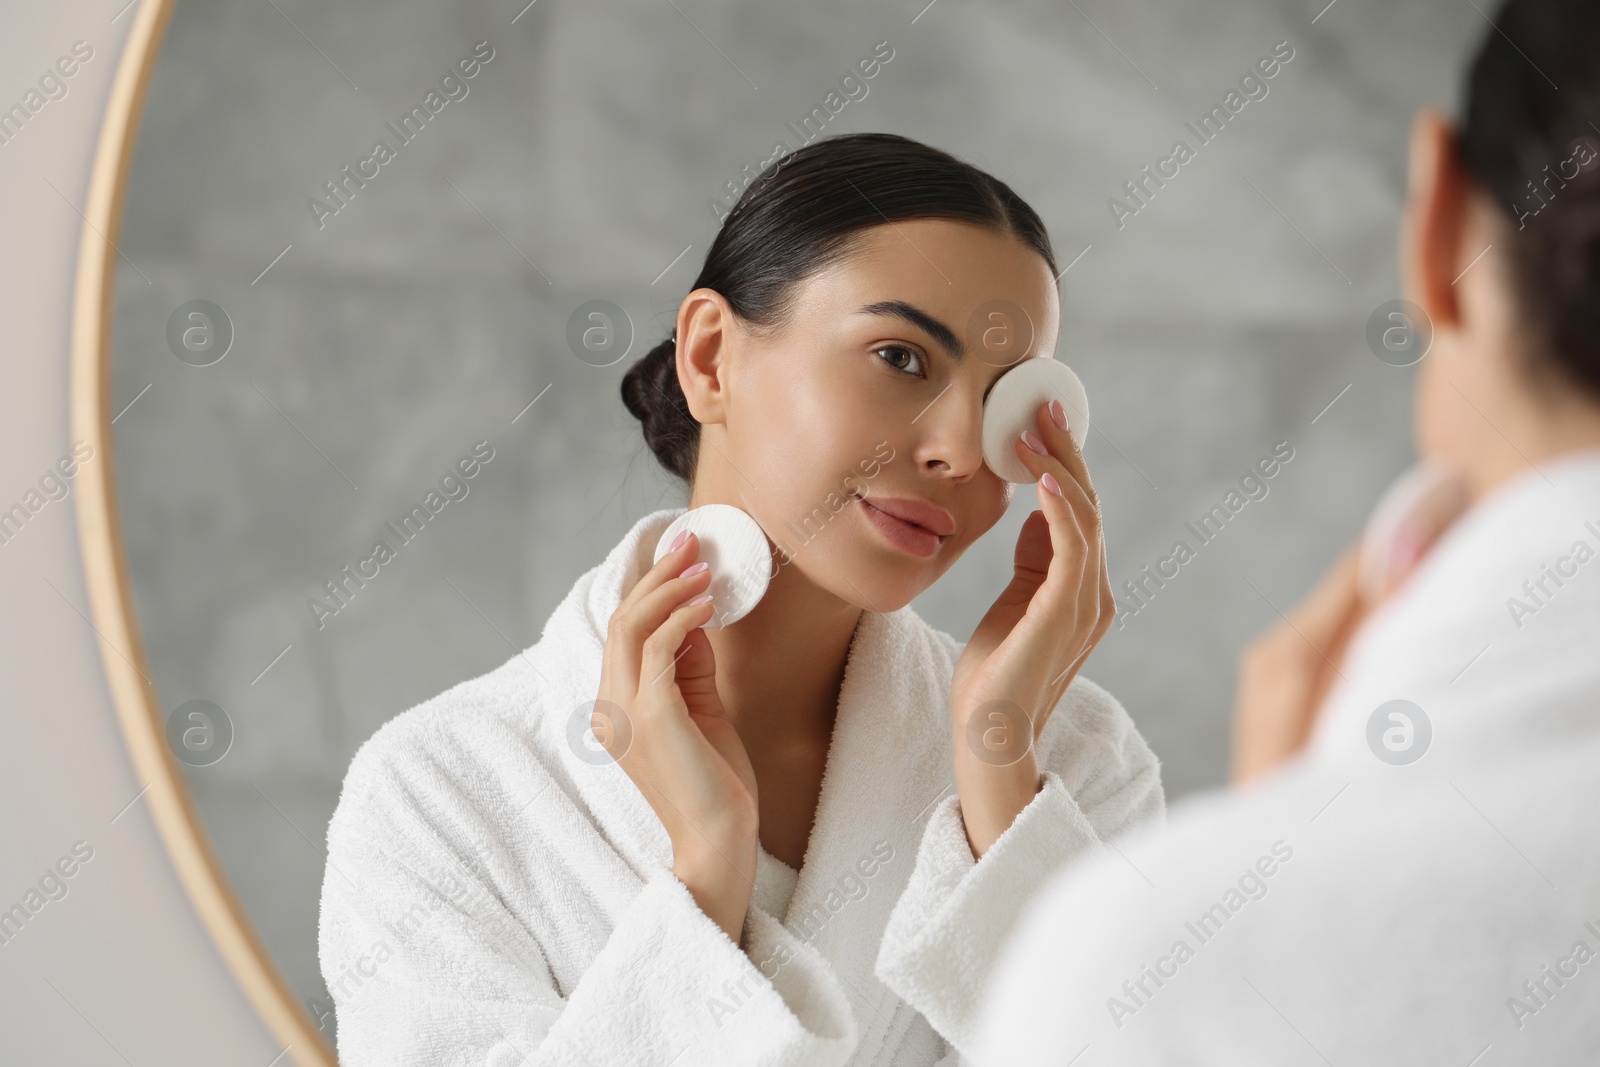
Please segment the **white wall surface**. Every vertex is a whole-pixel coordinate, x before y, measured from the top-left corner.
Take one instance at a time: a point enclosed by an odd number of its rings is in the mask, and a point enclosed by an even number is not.
[[[9,1065],[252,1065],[266,1067],[281,1051],[254,1014],[192,911],[142,800],[129,805],[145,786],[134,775],[109,698],[82,576],[73,499],[70,495],[41,509],[13,540],[0,546],[0,910],[20,902],[78,841],[93,855],[65,880],[67,894],[46,903],[0,951],[0,1062]],[[119,1],[57,4],[18,0],[0,5],[0,100],[9,108],[79,39],[93,48],[93,57],[69,80],[67,95],[44,106],[0,152],[0,443],[0,508],[16,503],[69,450],[67,387],[71,301],[89,170],[109,87],[134,13]]]

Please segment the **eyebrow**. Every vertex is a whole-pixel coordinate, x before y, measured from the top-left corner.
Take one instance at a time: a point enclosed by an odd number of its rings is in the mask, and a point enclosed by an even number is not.
[[[956,333],[948,326],[930,314],[904,301],[898,300],[888,300],[865,305],[858,309],[859,313],[894,316],[916,325],[938,342],[956,362],[960,362],[966,354],[965,345]]]

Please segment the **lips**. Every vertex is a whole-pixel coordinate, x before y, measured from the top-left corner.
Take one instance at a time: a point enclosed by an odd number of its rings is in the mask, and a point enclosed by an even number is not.
[[[866,505],[902,521],[919,527],[941,538],[950,535],[956,529],[953,517],[944,509],[930,503],[914,498],[893,498],[876,495],[867,498],[855,493]]]

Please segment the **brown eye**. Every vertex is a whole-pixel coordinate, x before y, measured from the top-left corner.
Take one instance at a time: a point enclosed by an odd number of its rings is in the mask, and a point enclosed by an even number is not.
[[[914,362],[917,369],[913,370],[908,369],[905,363],[894,358],[887,358],[883,360],[896,370],[914,376],[922,377],[922,357],[914,351],[902,345],[888,345],[874,350],[875,354],[884,352],[897,353]]]

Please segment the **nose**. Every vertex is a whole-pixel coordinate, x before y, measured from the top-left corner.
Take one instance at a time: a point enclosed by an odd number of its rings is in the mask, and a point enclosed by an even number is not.
[[[915,439],[912,457],[918,469],[941,473],[953,481],[969,480],[985,468],[982,443],[983,402],[982,383],[956,381],[914,419]]]

